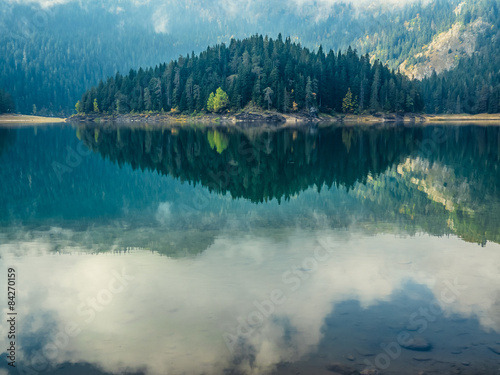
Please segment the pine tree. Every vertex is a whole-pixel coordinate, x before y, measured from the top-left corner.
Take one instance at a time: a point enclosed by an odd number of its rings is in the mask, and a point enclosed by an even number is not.
[[[357,104],[356,102],[356,98],[354,96],[354,99],[350,88],[348,88],[346,95],[343,100],[342,105],[342,111],[345,113],[350,113],[354,112],[354,110]]]
[[[380,108],[379,96],[379,92],[381,81],[380,63],[376,63],[375,73],[374,76],[371,90],[370,103],[370,109],[374,111],[378,111]]]

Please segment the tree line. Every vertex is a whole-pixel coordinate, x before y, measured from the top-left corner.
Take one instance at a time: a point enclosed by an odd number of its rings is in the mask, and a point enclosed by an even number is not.
[[[76,107],[78,112],[88,113],[95,112],[118,113],[157,111],[190,113],[213,109],[213,99],[217,99],[216,93],[227,94],[226,105],[217,109],[236,111],[251,103],[263,108],[286,112],[316,108],[324,112],[361,112],[392,111],[417,112],[423,110],[423,102],[418,83],[390,69],[378,61],[371,63],[368,54],[359,56],[356,50],[349,48],[345,52],[323,51],[321,45],[315,53],[288,38],[283,40],[280,33],[277,39],[257,35],[241,40],[232,39],[229,45],[221,44],[209,48],[197,56],[193,54],[180,57],[176,60],[147,69],[131,70],[128,75],[117,74],[85,92]]]

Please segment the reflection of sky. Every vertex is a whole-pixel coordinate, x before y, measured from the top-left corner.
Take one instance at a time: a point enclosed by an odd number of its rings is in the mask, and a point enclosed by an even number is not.
[[[235,356],[240,359],[239,369],[249,373],[260,373],[273,368],[281,361],[291,361],[313,352],[322,339],[322,327],[328,315],[344,301],[357,300],[362,308],[369,308],[383,301],[390,302],[409,282],[427,287],[439,301],[446,316],[457,314],[467,317],[477,317],[483,329],[500,331],[500,246],[493,244],[482,247],[453,238],[421,236],[400,238],[390,235],[368,236],[362,233],[338,231],[292,231],[258,233],[240,238],[220,235],[203,254],[193,258],[172,259],[147,252],[91,255],[67,254],[49,254],[49,243],[37,239],[12,242],[0,245],[3,267],[15,267],[18,273],[19,307],[19,358],[26,360],[33,344],[28,338],[37,336],[45,345],[56,339],[56,334],[74,321],[82,331],[59,349],[53,363],[91,362],[103,370],[112,372],[148,368],[150,374],[175,373],[219,373],[232,365],[233,356],[224,343],[223,334],[236,334],[239,322],[257,310],[255,303],[269,299],[272,292],[278,288],[286,298],[283,304],[274,306],[273,316],[253,326],[254,333],[233,347]],[[112,301],[87,322],[90,315],[76,312],[82,303],[103,293],[109,286],[114,274],[123,270],[134,278],[123,290],[112,295]],[[459,284],[458,293],[449,304],[441,297],[447,282]],[[333,250],[329,257],[319,243]],[[6,322],[2,321],[2,331],[6,332]],[[319,259],[316,264],[310,260],[315,256]],[[305,278],[299,284],[297,274]]]

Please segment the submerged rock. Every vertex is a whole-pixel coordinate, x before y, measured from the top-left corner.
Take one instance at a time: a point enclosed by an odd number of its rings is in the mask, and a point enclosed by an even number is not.
[[[375,356],[375,353],[372,352],[361,348],[356,348],[355,350],[359,355],[368,357],[371,356]]]
[[[494,353],[500,355],[500,346],[488,346],[488,349]]]
[[[429,357],[413,357],[412,359],[416,361],[423,362],[430,361],[433,359]]]
[[[415,337],[406,345],[400,345],[404,348],[408,350],[419,351],[431,351],[432,349],[432,345],[428,341],[421,337]]]
[[[326,365],[326,370],[334,372],[343,375],[358,375],[361,373],[354,368],[348,365],[343,364],[343,363],[342,363],[337,362]]]

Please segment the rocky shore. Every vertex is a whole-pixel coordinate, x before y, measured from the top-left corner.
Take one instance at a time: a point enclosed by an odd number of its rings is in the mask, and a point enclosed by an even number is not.
[[[426,121],[424,116],[412,114],[384,114],[362,115],[331,115],[325,114],[311,115],[306,112],[281,114],[283,113],[265,111],[267,112],[242,112],[234,114],[228,113],[219,115],[215,114],[183,115],[177,114],[150,113],[134,114],[113,114],[113,115],[94,113],[90,114],[80,114],[74,115],[67,119],[67,122],[122,123],[195,123],[218,124],[232,124],[243,123],[248,125],[265,123],[268,124],[283,125],[311,123],[354,122],[358,123],[401,122],[422,122]]]

